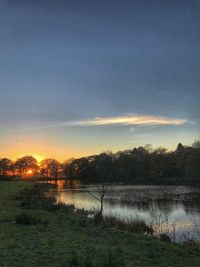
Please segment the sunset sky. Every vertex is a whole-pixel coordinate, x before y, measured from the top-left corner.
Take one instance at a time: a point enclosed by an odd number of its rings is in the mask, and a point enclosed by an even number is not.
[[[200,0],[194,0],[154,0],[78,0],[33,0],[0,0],[0,157],[8,157],[12,159],[31,154],[39,160],[46,157],[53,157],[59,160],[99,153],[106,150],[117,151],[151,143],[154,147],[163,146],[173,150],[180,141],[187,146],[200,137]]]

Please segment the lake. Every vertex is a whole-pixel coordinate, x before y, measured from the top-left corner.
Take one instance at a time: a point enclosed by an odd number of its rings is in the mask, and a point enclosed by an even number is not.
[[[165,233],[171,236],[172,240],[178,242],[191,238],[196,239],[200,239],[200,189],[198,188],[185,186],[161,186],[139,185],[113,185],[109,187],[104,200],[104,209],[103,213],[105,216],[110,215],[125,220],[129,220],[135,218],[143,219],[148,224],[152,224],[156,234]],[[84,186],[77,183],[75,183],[71,186],[63,181],[57,181],[58,188],[52,191],[58,202],[69,204],[74,204],[76,208],[92,211],[99,209],[99,204],[97,200],[88,193],[88,191],[97,196],[98,197],[97,186],[93,185]]]

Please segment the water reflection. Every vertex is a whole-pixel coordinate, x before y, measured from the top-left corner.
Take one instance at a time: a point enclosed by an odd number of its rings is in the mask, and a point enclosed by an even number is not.
[[[45,181],[50,184],[56,185],[58,191],[59,190],[66,188],[77,189],[81,186],[79,185],[81,185],[79,180],[73,179],[75,180],[51,180]]]
[[[197,228],[200,233],[200,190],[197,188],[182,186],[125,186],[116,185],[118,186],[110,186],[104,202],[104,215],[111,215],[126,220],[137,217],[143,219],[148,223],[153,224],[155,228],[159,232],[169,232],[170,235],[176,230],[176,239],[181,237],[183,233],[193,234]],[[82,186],[75,180],[73,184],[65,183],[67,182],[58,183],[58,188],[52,192],[56,197],[58,202],[61,202],[69,204],[74,204],[76,208],[83,208],[87,210],[95,210],[99,208],[99,204],[97,200],[88,194],[88,190],[94,194],[96,193],[96,186]]]

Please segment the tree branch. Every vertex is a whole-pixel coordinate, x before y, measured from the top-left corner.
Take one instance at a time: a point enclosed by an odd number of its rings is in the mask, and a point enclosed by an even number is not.
[[[89,191],[87,191],[89,194],[100,202],[101,202],[101,200]]]

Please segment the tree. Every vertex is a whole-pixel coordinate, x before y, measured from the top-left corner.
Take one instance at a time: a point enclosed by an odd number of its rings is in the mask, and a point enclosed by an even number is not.
[[[0,159],[0,176],[6,176],[8,175],[10,170],[11,170],[12,161],[11,160],[7,158],[2,158],[4,159]]]
[[[96,156],[95,161],[96,164],[95,165],[97,173],[98,181],[96,182],[102,183],[106,183],[110,182],[112,175],[112,158],[112,154],[102,153],[100,155]]]
[[[58,178],[58,174],[60,169],[60,165],[58,161],[54,159],[48,158],[50,159],[45,159],[41,161],[40,166],[40,172],[42,176],[49,178],[57,179]]]
[[[162,147],[158,147],[158,148],[154,150],[154,154],[155,153],[159,155],[163,155],[166,154],[167,150],[167,149]]]
[[[20,176],[27,174],[28,171],[30,170],[34,172],[36,172],[38,170],[38,166],[37,161],[34,157],[29,155],[30,156],[25,156],[21,158],[18,159],[15,163],[16,169],[18,172]]]
[[[184,147],[182,144],[183,143],[179,143],[176,149],[177,152],[181,152],[184,151],[185,148]]]
[[[192,148],[199,149],[200,149],[200,140],[197,140],[192,144]]]
[[[101,218],[103,212],[104,204],[104,199],[106,194],[108,190],[108,184],[102,183],[102,184],[97,186],[97,190],[98,196],[95,195],[89,191],[88,192],[90,195],[100,202],[100,210],[98,214]]]
[[[80,181],[82,183],[94,183],[98,184],[115,182],[130,183],[146,183],[151,182],[159,183],[166,182],[181,183],[188,182],[195,178],[196,182],[199,176],[200,156],[199,157],[200,149],[200,141],[196,141],[192,146],[183,146],[180,142],[175,151],[168,151],[162,147],[153,150],[151,146],[147,145],[144,147],[140,147],[130,150],[120,151],[115,154],[107,153],[74,159],[63,164],[64,176],[71,181],[75,179]]]
[[[10,171],[12,174],[12,176],[15,176],[16,172],[16,167],[15,162],[12,162],[10,166]]]
[[[97,185],[97,192],[98,196],[97,196],[89,191],[88,192],[89,194],[99,201],[100,205],[100,210],[98,214],[101,218],[103,212],[104,204],[104,200],[105,196],[108,191],[108,182],[109,182],[111,178],[112,168],[113,167],[112,162],[112,154],[110,153],[101,153],[101,154],[95,157],[95,164],[98,180],[99,183],[101,184]]]

